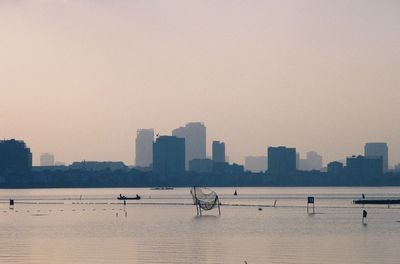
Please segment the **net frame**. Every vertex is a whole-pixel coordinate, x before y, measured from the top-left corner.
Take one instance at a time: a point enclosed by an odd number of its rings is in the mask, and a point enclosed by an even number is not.
[[[208,211],[220,206],[220,202],[218,196],[216,192],[208,188],[204,187],[192,187],[190,191],[190,192],[192,196],[194,205],[198,206],[200,209]]]

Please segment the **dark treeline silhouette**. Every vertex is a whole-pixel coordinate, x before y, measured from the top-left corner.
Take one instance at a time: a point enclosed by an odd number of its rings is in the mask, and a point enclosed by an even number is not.
[[[134,169],[124,170],[110,170],[108,169],[99,171],[69,169],[63,170],[22,171],[14,170],[4,171],[0,173],[0,188],[74,188],[83,187],[87,188],[102,187],[159,187],[168,186],[179,187],[202,186],[214,186],[218,187],[243,186],[400,186],[400,172],[392,172],[377,176],[359,177],[355,177],[346,173],[339,174],[332,174],[316,171],[307,172],[303,171],[296,171],[296,173],[289,176],[273,175],[266,173],[256,173],[248,172],[227,174],[219,173],[204,173],[188,172],[178,173],[171,175],[163,175],[150,171],[145,172]]]

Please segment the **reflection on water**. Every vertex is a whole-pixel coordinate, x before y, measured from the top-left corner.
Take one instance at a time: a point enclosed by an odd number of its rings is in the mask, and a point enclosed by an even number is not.
[[[237,197],[233,197],[233,188],[215,188],[224,204],[256,205],[258,206],[223,206],[221,216],[215,211],[208,212],[201,217],[197,217],[195,207],[190,205],[191,199],[188,188],[163,191],[145,189],[53,189],[31,190],[0,190],[0,263],[245,263],[303,263],[398,263],[400,258],[398,247],[400,240],[400,207],[371,206],[363,208],[350,202],[364,193],[369,197],[400,197],[400,188],[239,188]],[[126,206],[115,199],[120,193],[131,195],[139,194],[144,198],[140,201],[129,201]],[[307,214],[305,208],[307,195],[316,195],[316,214]],[[368,211],[368,224],[363,226],[361,219],[363,209]],[[16,198],[15,210],[8,210],[8,198]],[[278,198],[277,207],[266,207],[259,211],[258,205],[271,205]]]

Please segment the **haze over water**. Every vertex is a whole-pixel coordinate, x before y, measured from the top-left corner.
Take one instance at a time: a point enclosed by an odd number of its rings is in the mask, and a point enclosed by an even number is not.
[[[324,157],[324,163],[362,153],[365,142],[386,142],[389,147],[389,164],[393,166],[400,161],[400,7],[399,0],[337,0],[333,1],[291,0],[212,1],[168,0],[103,1],[97,0],[0,0],[0,139],[16,138],[24,141],[33,152],[33,165],[38,165],[40,153],[54,153],[58,161],[69,163],[82,160],[121,161],[132,166],[135,157],[134,140],[137,128],[154,128],[155,134],[168,135],[173,129],[192,121],[203,122],[207,128],[207,157],[211,154],[211,140],[225,141],[228,161],[242,164],[245,156],[265,156],[267,147],[282,145],[293,147],[302,154],[313,149]],[[55,264],[107,264],[112,263],[155,264],[159,263],[232,264],[277,263],[281,264],[400,263],[400,206],[359,206],[351,203],[363,193],[369,198],[400,198],[400,187],[361,188],[237,188],[238,196],[233,196],[234,188],[214,188],[222,202],[221,217],[216,209],[198,218],[188,187],[171,190],[128,189],[0,189],[0,263]],[[5,166],[0,181],[5,186],[69,186],[82,183],[91,186],[108,182],[116,186],[120,183],[139,184],[142,176],[149,177],[148,183],[173,185],[143,172],[79,171],[51,172],[27,171]],[[311,195],[316,197],[316,214],[306,214],[306,198]],[[115,198],[120,194],[130,196],[141,195],[143,199],[125,204]],[[385,183],[397,183],[396,174],[388,174]],[[25,150],[24,163],[31,165],[31,153]],[[362,210],[368,211],[367,224],[362,223]],[[16,199],[15,209],[9,209],[9,199]],[[360,178],[368,174],[360,168]],[[11,156],[6,149],[3,160]],[[182,173],[173,179],[188,176]]]
[[[164,191],[145,189],[47,189],[25,190],[0,190],[0,263],[199,263],[250,263],[397,263],[400,258],[398,247],[400,240],[400,207],[373,206],[362,208],[350,202],[364,193],[368,197],[385,198],[399,196],[400,188],[238,188],[238,197],[233,196],[234,188],[215,188],[224,204],[238,204],[255,206],[222,206],[221,216],[214,210],[198,218],[193,205],[170,205],[174,203],[191,203],[191,197],[187,188]],[[131,195],[140,194],[143,199],[139,201],[131,201],[125,206],[114,198],[120,193]],[[307,215],[305,207],[307,195],[316,196],[316,215]],[[368,225],[361,224],[361,213],[364,208],[368,211]],[[13,211],[8,209],[8,198],[15,198],[17,202]],[[277,207],[264,207],[260,212],[257,205],[272,205],[277,198]]]

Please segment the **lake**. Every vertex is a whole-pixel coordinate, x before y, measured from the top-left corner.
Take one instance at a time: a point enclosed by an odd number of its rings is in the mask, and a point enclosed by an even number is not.
[[[352,200],[361,198],[363,192],[367,198],[400,197],[400,188],[385,187],[381,188],[258,188],[237,188],[237,196],[233,195],[235,188],[212,188],[218,193],[222,203],[220,217],[217,210],[208,211],[198,218],[188,188],[177,188],[173,190],[154,190],[143,188],[77,189],[56,189],[0,190],[0,263],[200,263],[294,263],[400,263],[400,206],[393,205],[389,208],[383,205],[363,206],[352,204]],[[126,206],[115,198],[121,193],[128,196],[142,195],[140,201],[128,201]],[[315,196],[315,214],[307,214],[306,207],[307,196]],[[362,213],[364,209],[368,211],[367,224],[362,224]],[[9,209],[9,198],[14,198],[16,202],[13,210]],[[271,207],[276,200],[276,207]]]

